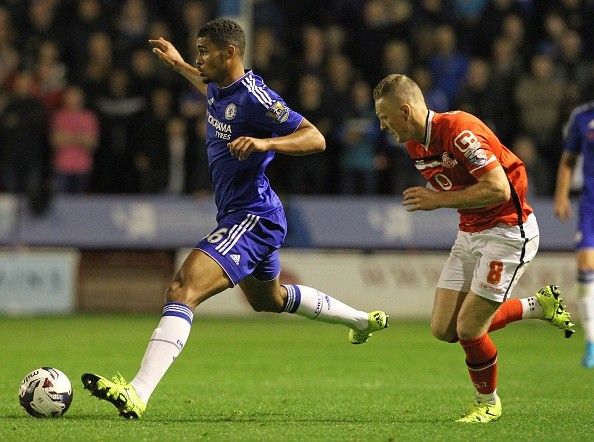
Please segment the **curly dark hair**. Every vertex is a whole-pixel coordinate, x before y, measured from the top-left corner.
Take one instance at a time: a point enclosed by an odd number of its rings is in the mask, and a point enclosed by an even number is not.
[[[212,41],[218,48],[222,48],[227,45],[232,45],[237,47],[242,55],[244,53],[246,46],[246,36],[244,31],[240,25],[236,22],[228,19],[221,18],[217,18],[206,23],[199,31],[197,37],[202,38],[206,38]]]

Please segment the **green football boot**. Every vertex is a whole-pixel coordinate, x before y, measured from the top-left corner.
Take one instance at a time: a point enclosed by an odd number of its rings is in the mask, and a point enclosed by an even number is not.
[[[388,322],[389,316],[385,312],[381,311],[373,311],[368,313],[368,327],[362,330],[350,329],[348,337],[349,341],[353,344],[362,344],[366,342],[372,334],[373,332],[378,331],[384,329],[388,327]]]
[[[484,403],[477,401],[473,404],[466,414],[462,415],[456,422],[467,423],[486,423],[496,421],[499,419],[502,413],[502,408],[500,399],[497,395],[495,404]]]
[[[138,419],[142,415],[146,408],[146,404],[139,398],[135,390],[131,385],[127,383],[121,375],[114,376],[111,381],[99,375],[90,373],[86,373],[81,376],[84,388],[90,390],[91,395],[106,400],[114,405],[119,411],[120,416],[129,419]]]
[[[564,330],[566,338],[569,338],[574,334],[575,330],[573,329],[574,325],[571,321],[571,315],[566,309],[558,286],[553,285],[549,285],[540,289],[534,296],[542,308],[544,313],[544,319],[559,329]]]

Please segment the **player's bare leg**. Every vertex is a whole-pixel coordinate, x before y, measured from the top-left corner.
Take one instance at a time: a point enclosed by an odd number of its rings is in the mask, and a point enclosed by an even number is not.
[[[433,336],[440,340],[447,342],[454,343],[458,341],[457,328],[457,319],[458,313],[468,292],[461,292],[449,289],[441,288],[437,288],[435,294],[431,318],[431,329]]]
[[[280,285],[278,278],[271,281],[260,281],[250,275],[239,284],[252,308],[257,311],[282,312],[287,312],[328,323],[341,324],[350,328],[349,337],[350,342],[358,344],[366,342],[373,332],[388,327],[388,315],[380,311],[366,312],[355,309],[332,297],[313,288],[301,285]]]
[[[229,287],[231,283],[219,265],[202,251],[195,249],[189,254],[168,288],[162,317],[149,342],[138,372],[132,381],[128,384],[120,375],[111,380],[89,372],[82,375],[83,385],[96,397],[107,400],[116,406],[123,417],[130,418],[140,418],[152,393],[163,376],[182,350],[188,338],[191,328],[194,309],[203,301]]]

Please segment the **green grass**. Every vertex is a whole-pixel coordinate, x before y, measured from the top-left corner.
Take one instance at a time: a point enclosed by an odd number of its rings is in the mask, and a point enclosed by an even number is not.
[[[0,318],[0,440],[14,441],[59,440],[136,441],[142,440],[363,441],[457,440],[472,441],[564,440],[581,441],[594,440],[594,373],[578,366],[584,336],[579,332],[570,340],[563,339],[562,333],[538,321],[513,325],[492,335],[499,349],[500,388],[505,413],[499,422],[486,425],[467,425],[453,422],[468,406],[473,395],[460,346],[434,341],[425,322],[396,322],[360,347],[346,343],[347,328],[298,319],[263,316],[258,320],[228,320],[197,317],[187,346],[154,393],[145,416],[140,421],[124,421],[109,403],[90,397],[80,384],[80,373],[91,370],[108,376],[118,371],[130,379],[135,373],[158,317],[97,315],[60,318]],[[20,380],[29,371],[43,365],[55,366],[70,376],[75,392],[71,409],[60,419],[36,419],[27,415],[18,405],[17,392]]]

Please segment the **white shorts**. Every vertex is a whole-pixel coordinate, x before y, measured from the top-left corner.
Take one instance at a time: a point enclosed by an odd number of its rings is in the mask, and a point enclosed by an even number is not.
[[[539,231],[535,216],[531,214],[523,225],[523,234],[518,226],[499,225],[481,232],[471,233],[459,231],[449,256],[442,270],[437,287],[463,292],[471,291],[480,296],[498,302],[502,302],[509,298],[516,283],[536,254],[539,246]]]

